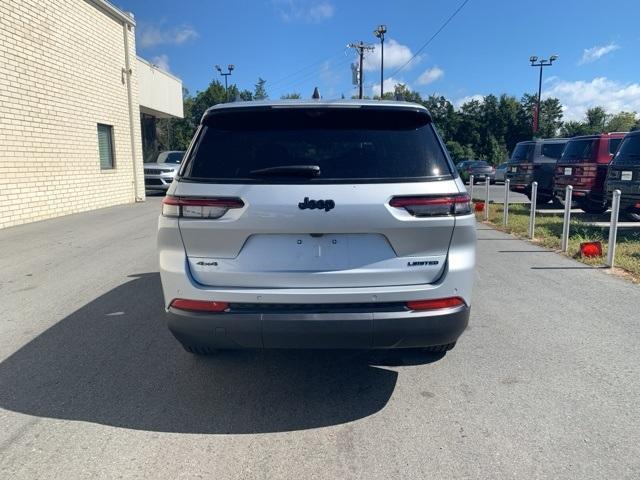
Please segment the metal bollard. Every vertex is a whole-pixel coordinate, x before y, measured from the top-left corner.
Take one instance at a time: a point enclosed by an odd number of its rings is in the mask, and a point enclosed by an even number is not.
[[[488,222],[489,216],[489,209],[490,189],[490,181],[487,180],[485,183],[486,187],[485,194],[485,199],[484,220]]]
[[[508,226],[509,206],[509,195],[510,191],[509,188],[510,184],[510,180],[506,178],[505,183],[505,193],[504,197],[503,218],[503,224],[505,227]]]
[[[612,268],[614,266],[615,254],[617,239],[617,234],[619,213],[620,203],[621,191],[617,189],[613,191],[612,204],[612,208],[610,222],[608,246],[606,267]]]
[[[470,175],[469,184],[470,190],[469,192],[471,200],[473,203],[474,179],[474,175],[472,174]]]
[[[564,217],[561,250],[565,253],[568,249],[569,235],[570,225],[570,221],[572,198],[572,192],[573,188],[571,185],[567,185],[565,192],[565,204]]]
[[[530,209],[529,228],[528,235],[530,239],[534,239],[535,227],[535,220],[537,200],[537,192],[538,184],[535,180],[532,184],[531,201],[530,205]]]

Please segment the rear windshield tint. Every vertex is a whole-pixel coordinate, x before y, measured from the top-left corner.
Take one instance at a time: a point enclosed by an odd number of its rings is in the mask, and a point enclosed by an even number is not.
[[[546,157],[556,159],[560,159],[566,144],[567,143],[544,143],[542,147],[542,154]]]
[[[611,154],[615,154],[622,140],[621,138],[615,138],[609,140],[609,153]]]
[[[530,162],[533,160],[533,156],[535,144],[517,144],[511,156],[510,163],[517,163]]]
[[[597,144],[597,139],[581,139],[579,140],[570,140],[567,144],[561,158],[562,162],[569,163],[577,163],[592,160],[594,151]]]
[[[183,173],[183,178],[228,183],[279,183],[392,181],[434,179],[450,176],[451,172],[448,161],[426,113],[410,110],[333,108],[278,108],[217,113],[206,119]],[[292,166],[318,166],[321,173],[310,178],[282,173],[272,175],[256,174],[259,170]]]
[[[636,165],[640,166],[640,135],[634,135],[624,139],[613,161],[614,165]]]

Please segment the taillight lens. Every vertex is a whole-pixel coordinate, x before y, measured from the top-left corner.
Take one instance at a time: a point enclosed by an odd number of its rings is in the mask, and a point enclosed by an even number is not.
[[[403,208],[412,215],[418,217],[435,217],[440,216],[463,215],[471,213],[471,197],[467,194],[458,194],[460,195],[438,196],[425,196],[395,197],[391,199],[390,206],[397,208]]]
[[[229,307],[229,304],[225,302],[205,301],[200,300],[180,299],[175,299],[171,302],[170,307],[175,309],[187,311],[202,312],[217,313],[226,311]]]
[[[450,308],[458,307],[466,304],[463,299],[459,297],[449,297],[447,298],[426,300],[410,301],[406,303],[407,308],[411,310],[432,310]]]
[[[163,215],[169,217],[197,218],[202,219],[219,219],[231,209],[244,208],[244,203],[241,199],[233,197],[229,198],[222,197],[210,198],[202,198],[182,197],[166,196],[163,201],[162,210]]]

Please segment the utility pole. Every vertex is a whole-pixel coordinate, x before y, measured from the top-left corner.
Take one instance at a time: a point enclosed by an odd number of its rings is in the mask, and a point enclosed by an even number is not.
[[[384,44],[385,34],[387,31],[386,25],[379,25],[375,31],[373,32],[376,37],[380,39],[381,51],[380,82],[380,98],[382,101],[384,93]]]
[[[363,64],[364,52],[374,50],[373,46],[366,44],[361,41],[357,44],[349,44],[348,47],[353,48],[357,50],[359,55],[358,85],[359,89],[359,93],[358,98],[361,99],[363,98],[363,77],[364,79]]]
[[[225,81],[225,98],[227,103],[229,101],[228,94],[228,76],[230,76],[235,67],[232,63],[227,66],[228,71],[226,73],[222,71],[221,67],[219,65],[215,65],[215,69],[220,73],[220,75],[224,77]]]
[[[532,67],[540,67],[539,79],[539,83],[538,94],[537,98],[536,109],[534,113],[533,130],[534,135],[539,131],[539,124],[541,104],[541,93],[543,73],[543,68],[546,66],[551,66],[559,57],[556,55],[552,55],[548,60],[544,58],[540,59],[536,56],[531,56],[529,60]]]

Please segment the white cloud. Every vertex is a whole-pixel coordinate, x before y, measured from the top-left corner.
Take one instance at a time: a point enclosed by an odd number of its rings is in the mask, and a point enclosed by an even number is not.
[[[444,76],[444,71],[440,68],[437,65],[426,70],[418,77],[417,82],[418,85],[427,85],[432,83],[438,80]]]
[[[596,106],[603,106],[608,113],[617,113],[621,111],[633,111],[640,112],[640,83],[628,83],[624,84],[604,77],[597,77],[590,81],[557,81],[550,88],[543,91],[543,98],[553,97],[558,98],[563,106],[564,120],[582,120],[587,109]]]
[[[400,67],[410,60],[413,55],[413,53],[409,47],[401,44],[392,38],[385,41],[384,50],[384,67],[386,71]],[[381,52],[380,45],[376,44],[373,51],[366,54],[364,60],[364,71],[370,71],[380,70]],[[410,62],[412,66],[420,62],[423,57],[419,56]]]
[[[170,72],[169,58],[167,54],[162,54],[160,55],[155,56],[151,59],[151,63],[161,69],[165,71]]]
[[[326,0],[272,0],[272,3],[276,8],[281,19],[286,22],[301,21],[312,23],[319,23],[332,17],[335,12],[335,7],[330,1]]]
[[[384,93],[394,93],[396,85],[401,84],[405,85],[411,91],[411,86],[406,82],[401,79],[397,79],[392,77],[384,79]],[[371,87],[371,95],[372,97],[380,95],[380,82],[374,83]]]
[[[171,28],[164,26],[164,21],[157,24],[141,24],[138,28],[137,33],[138,41],[138,45],[143,48],[147,48],[165,44],[182,44],[199,36],[196,30],[192,27],[188,25],[183,25]]]
[[[595,46],[591,48],[584,49],[582,57],[579,63],[580,65],[593,62],[616,50],[620,49],[620,46],[613,42],[609,43],[609,44],[601,46]]]
[[[453,101],[453,106],[457,109],[461,108],[463,104],[476,100],[474,101],[484,102],[484,95],[480,94],[473,94],[475,95],[470,95],[459,98]]]

